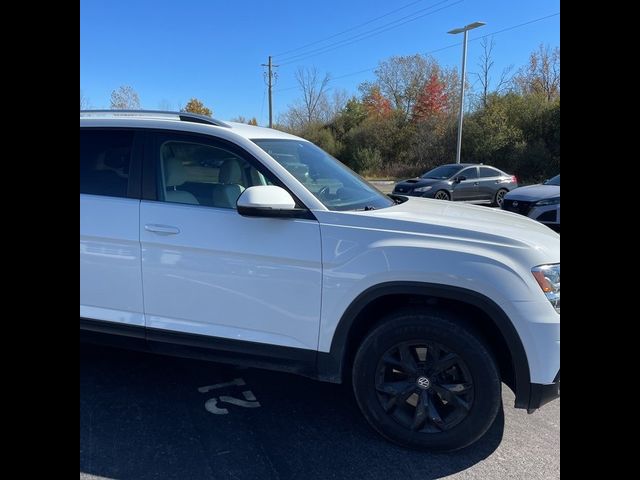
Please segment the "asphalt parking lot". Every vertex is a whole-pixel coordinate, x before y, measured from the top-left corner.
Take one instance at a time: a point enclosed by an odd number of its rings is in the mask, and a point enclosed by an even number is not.
[[[559,399],[531,415],[513,408],[513,394],[505,387],[503,391],[504,413],[480,442],[461,451],[449,454],[431,454],[406,450],[386,442],[368,427],[346,387],[318,382],[293,375],[127,351],[80,343],[80,479],[301,479],[431,479],[444,478],[467,479],[559,479]]]

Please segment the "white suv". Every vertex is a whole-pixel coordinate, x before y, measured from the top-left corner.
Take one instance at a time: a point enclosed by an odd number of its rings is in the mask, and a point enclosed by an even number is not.
[[[532,411],[559,395],[560,264],[558,235],[545,226],[517,214],[475,206],[383,194],[312,143],[275,130],[219,121],[191,114],[136,111],[80,111],[80,325],[82,337],[160,352],[291,372],[330,382],[351,382],[358,403],[369,424],[386,438],[414,449],[453,450],[473,443],[489,429],[501,405],[501,381],[515,391],[515,407]]]

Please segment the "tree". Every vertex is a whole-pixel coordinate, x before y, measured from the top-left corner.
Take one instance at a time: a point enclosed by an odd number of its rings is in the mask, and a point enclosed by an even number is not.
[[[548,46],[540,44],[537,50],[531,53],[528,64],[520,68],[514,79],[514,85],[517,91],[524,95],[534,94],[542,96],[549,102],[559,98],[560,94],[560,48],[556,46],[553,50]]]
[[[328,103],[326,96],[330,77],[328,73],[321,78],[315,67],[310,69],[304,69],[301,67],[296,71],[295,76],[303,96],[302,100],[304,109],[303,114],[307,124],[316,121],[322,121],[327,119],[323,117],[323,109],[327,109]]]
[[[444,83],[439,79],[437,74],[432,73],[430,77],[422,89],[417,99],[413,109],[413,119],[419,121],[428,118],[436,117],[446,112],[448,103],[448,99]]]
[[[341,114],[350,98],[348,92],[344,89],[334,89],[328,102],[328,114],[327,121],[331,121],[334,120]]]
[[[92,108],[90,106],[90,104],[89,99],[84,95],[82,90],[80,90],[80,110],[84,110]]]
[[[120,86],[117,90],[111,91],[110,108],[118,110],[136,110],[141,108],[138,93],[130,86]]]
[[[332,117],[332,109],[327,95],[330,78],[329,74],[325,74],[322,78],[315,68],[305,68],[299,67],[295,74],[296,80],[302,93],[302,97],[295,101],[281,117],[280,121],[286,125],[287,129],[293,132],[298,132],[305,129],[312,124],[324,124],[330,121]]]
[[[181,109],[181,112],[188,112],[196,114],[204,115],[205,116],[212,117],[213,111],[205,106],[202,101],[198,100],[197,98],[193,97],[187,103],[185,107]]]
[[[375,83],[380,89],[381,94],[392,102],[392,107],[402,112],[402,116],[406,121],[410,116],[426,81],[438,66],[433,58],[417,54],[412,56],[394,56],[380,63],[375,72],[377,78]]]
[[[494,62],[492,54],[494,46],[494,41],[493,37],[483,37],[480,43],[482,52],[478,66],[481,71],[475,74],[480,84],[481,88],[480,96],[483,106],[487,107],[487,100],[489,93],[493,92],[500,93],[504,92],[507,87],[511,82],[509,74],[513,67],[511,64],[503,70],[499,80],[491,91],[491,73],[494,66]]]
[[[247,119],[247,118],[241,115],[240,115],[236,117],[235,117],[230,120],[232,122],[240,123],[244,123],[249,125],[258,126],[258,122],[255,116],[248,120]]]
[[[375,118],[387,118],[391,115],[393,110],[390,101],[382,94],[379,86],[375,85],[364,85],[360,90],[367,89],[363,95],[362,102],[367,116]]]
[[[348,132],[362,123],[367,117],[367,113],[364,104],[354,96],[348,100],[340,112],[336,116],[332,122],[331,127],[337,139],[341,141]]]
[[[513,164],[509,164],[515,157],[514,153],[519,142],[523,140],[523,131],[510,121],[510,105],[496,94],[491,94],[488,99],[487,107],[469,116],[466,123],[463,138],[463,157],[472,158],[475,162],[488,163],[512,172]]]

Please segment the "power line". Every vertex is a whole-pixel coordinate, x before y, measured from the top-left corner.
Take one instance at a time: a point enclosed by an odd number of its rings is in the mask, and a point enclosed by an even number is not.
[[[481,36],[469,41],[475,41],[489,36],[493,36],[507,31],[511,30],[533,23],[549,18],[560,15],[560,11],[556,13],[552,14],[542,17],[510,27],[482,36]]]
[[[493,36],[512,30],[534,23],[553,17],[560,15],[560,12],[549,15],[525,22],[512,26],[469,40],[470,42]],[[366,72],[375,70],[377,66],[357,71],[335,77],[330,80],[332,81]],[[459,42],[431,50],[423,53],[427,55],[435,53],[448,49],[461,46],[461,42]],[[298,85],[276,90],[280,92],[288,91],[301,88]]]
[[[287,55],[290,53],[305,49],[310,46],[318,44],[352,31],[386,17],[392,14],[421,2],[425,0],[418,0],[413,2],[382,15],[360,24],[324,38],[307,44],[297,48],[291,49],[280,53],[273,56],[278,57]]]
[[[460,0],[433,11],[413,17],[418,13],[428,10],[451,0],[441,0],[435,4],[393,21],[353,36],[307,52],[291,56],[282,60],[282,66],[301,61],[308,58],[340,48],[341,48],[401,26],[405,24],[454,6],[465,0]]]

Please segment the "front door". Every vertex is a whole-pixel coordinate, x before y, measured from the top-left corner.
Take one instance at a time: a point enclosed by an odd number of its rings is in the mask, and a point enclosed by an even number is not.
[[[453,200],[462,201],[475,200],[478,196],[478,178],[477,167],[469,167],[463,170],[456,176],[461,177],[465,177],[465,179],[453,185]]]
[[[235,203],[242,191],[249,186],[274,183],[268,172],[243,150],[227,141],[180,133],[157,133],[153,142],[151,158],[157,180],[157,201],[141,201],[140,230],[145,313],[148,328],[183,332],[222,338],[313,350],[317,349],[321,294],[321,253],[319,224],[317,220],[243,217],[236,212]]]

